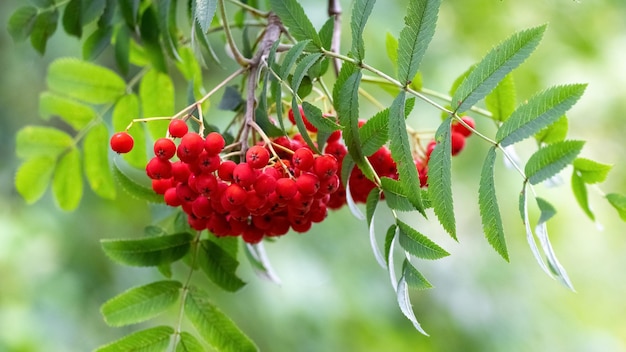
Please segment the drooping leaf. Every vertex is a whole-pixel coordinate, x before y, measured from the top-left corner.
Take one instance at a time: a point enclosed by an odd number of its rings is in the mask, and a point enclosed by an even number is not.
[[[499,207],[496,196],[494,172],[496,157],[496,148],[490,148],[483,164],[481,175],[479,190],[479,206],[483,229],[487,240],[497,252],[507,261],[509,261],[508,253]]]
[[[79,39],[82,35],[82,31],[83,23],[82,12],[83,0],[70,0],[65,8],[62,19],[63,29],[70,35],[77,36]]]
[[[98,104],[112,103],[122,96],[126,93],[126,85],[122,78],[110,69],[87,62],[70,58],[62,58],[54,61],[48,68],[47,83],[50,90],[57,93],[66,95],[75,99],[89,103]]]
[[[258,275],[280,286],[281,281],[277,274],[274,270],[264,248],[263,242],[261,242],[253,245],[251,244],[246,244],[245,249],[245,253],[253,268]]]
[[[365,53],[363,34],[364,29],[376,1],[374,0],[358,0],[354,2],[350,23],[351,25],[352,41],[352,47],[351,52],[358,61],[362,61],[364,57]]]
[[[534,135],[534,137],[538,143],[542,143],[549,144],[562,141],[566,139],[569,126],[568,118],[564,115],[555,121],[555,122],[544,128]]]
[[[566,166],[573,162],[576,157],[580,152],[585,142],[583,141],[569,140],[548,145],[540,149],[530,157],[525,167],[525,173],[528,180],[531,184],[538,184],[555,175],[559,172]]]
[[[83,57],[85,60],[92,61],[96,59],[111,43],[111,39],[113,34],[113,28],[110,26],[99,28],[90,35],[86,40],[83,46]]]
[[[421,198],[420,183],[417,170],[414,163],[409,140],[406,128],[405,115],[406,92],[402,91],[394,101],[389,109],[389,136],[393,136],[390,140],[390,149],[392,157],[397,165],[400,185],[405,189],[407,197],[415,209],[424,215],[425,214]]]
[[[322,47],[322,43],[316,31],[301,5],[295,0],[269,0],[270,8],[278,15],[293,37],[299,41],[310,40],[312,45],[307,45],[307,50],[311,51],[321,47]]]
[[[204,240],[200,242],[197,261],[200,267],[211,281],[227,291],[234,292],[242,288],[246,284],[236,274],[236,270],[239,264],[236,257],[236,252],[234,255],[230,253],[222,247],[221,242],[230,241],[229,237],[222,239],[218,239],[214,241],[210,240]],[[232,240],[237,240],[233,237]]]
[[[106,27],[111,26],[117,12],[116,11],[118,8],[118,2],[115,0],[104,0],[104,8],[97,22],[98,28]]]
[[[523,62],[532,53],[539,43],[546,28],[546,25],[528,29],[516,33],[494,48],[481,60],[463,81],[454,94],[452,100],[452,107],[455,113],[462,113],[468,109],[492,91],[504,77]]]
[[[119,263],[131,266],[155,266],[166,263],[170,263],[178,260],[188,253],[193,236],[188,233],[178,233],[164,236],[133,239],[101,239],[102,248],[109,258]]]
[[[227,352],[239,352],[256,351],[259,349],[255,345],[234,323],[230,318],[223,313],[207,298],[207,293],[194,286],[190,286],[184,306],[185,314],[199,333],[210,345],[214,346],[217,350]]]
[[[449,255],[450,254],[427,237],[420,233],[409,225],[399,220],[395,220],[399,230],[399,242],[403,249],[416,257],[424,259],[439,259]]]
[[[623,221],[626,221],[626,196],[619,194],[615,193],[611,193],[606,196],[606,198],[609,202],[617,211],[620,217]]]
[[[591,220],[595,220],[595,215],[591,209],[589,203],[587,188],[585,183],[579,173],[574,169],[571,180],[571,185],[573,193],[577,202],[581,208],[585,213]]]
[[[18,131],[16,138],[16,153],[19,158],[29,158],[43,156],[55,157],[64,151],[72,147],[74,143],[72,137],[63,131],[51,127],[35,126],[27,126]]]
[[[406,258],[403,262],[403,276],[407,284],[411,288],[421,290],[428,289],[432,288],[432,285]]]
[[[53,157],[46,155],[33,157],[27,160],[18,168],[15,179],[15,185],[18,192],[25,200],[28,204],[32,204],[42,197],[48,187],[57,160]]]
[[[11,16],[8,21],[7,29],[9,33],[15,42],[19,42],[25,40],[30,34],[34,25],[38,12],[37,8],[30,6],[24,6],[17,9]]]
[[[420,63],[433,36],[434,36],[440,0],[414,0],[409,2],[405,19],[405,26],[401,31],[398,43],[398,80],[405,85],[409,85],[417,73]]]
[[[116,195],[115,184],[110,169],[108,158],[108,132],[104,124],[100,123],[92,128],[85,137],[83,143],[83,148],[85,156],[84,163],[85,175],[92,190],[101,197],[108,199],[114,199]]]
[[[410,300],[408,289],[408,284],[404,275],[403,275],[398,282],[396,290],[397,294],[397,300],[400,308],[402,312],[411,322],[418,331],[423,334],[429,336],[423,329],[420,324],[417,320],[413,311],[412,306]]]
[[[604,182],[608,174],[612,167],[612,165],[604,164],[588,159],[584,158],[578,158],[574,160],[573,165],[574,169],[578,172],[582,180],[583,181],[588,184],[593,184],[597,183]]]
[[[149,7],[143,12],[139,29],[144,49],[154,69],[164,74],[167,74],[167,65],[160,39],[161,35],[165,35],[159,27],[158,19],[155,8]]]
[[[71,148],[66,154],[62,155],[58,162],[54,172],[52,184],[52,190],[58,205],[62,209],[68,211],[74,210],[80,202],[83,192],[83,184],[81,158],[81,154],[78,148]]]
[[[37,15],[31,30],[30,37],[31,45],[42,55],[44,55],[46,50],[48,40],[53,35],[57,28],[59,13],[57,9],[52,9],[54,10],[41,12]]]
[[[174,333],[174,329],[167,326],[160,326],[138,331],[124,337],[106,345],[102,346],[95,350],[95,352],[111,352],[130,351],[157,352],[166,351],[170,343],[170,340]]]
[[[180,337],[176,347],[176,352],[205,352],[204,346],[191,334],[184,331],[180,333]]]
[[[406,190],[401,183],[393,179],[386,177],[381,177],[381,187],[384,193],[385,197],[385,201],[390,209],[401,211],[411,211],[416,210],[412,204],[409,200],[406,194]]]
[[[374,219],[374,214],[381,195],[381,191],[377,188],[374,188],[368,195],[366,202],[366,215],[369,231],[370,242],[375,258],[381,267],[386,268],[386,260],[383,256],[376,240],[375,228]]]
[[[141,0],[118,0],[120,10],[129,28],[134,28],[137,23],[138,17],[139,7]]]
[[[144,117],[167,117],[174,115],[174,88],[172,80],[169,75],[155,70],[150,70],[144,76],[141,81],[139,89],[139,95]],[[153,139],[157,139],[165,136],[169,124],[169,120],[162,120],[160,121],[152,121],[147,124],[148,129]]]
[[[152,189],[138,183],[121,170],[114,162],[113,171],[113,176],[116,181],[127,193],[135,198],[142,200],[153,203],[163,203],[164,201],[163,196],[155,193]]]
[[[433,207],[434,211],[445,230],[456,240],[456,227],[453,206],[453,202],[451,184],[451,118],[447,118],[439,127],[435,135],[436,145],[429,159],[428,166],[428,192],[430,201]]]
[[[74,128],[75,130],[79,130],[85,127],[89,123],[96,118],[96,112],[90,106],[68,98],[58,94],[46,91],[40,94],[39,99],[39,114],[41,118],[47,120],[54,116],[57,116]]]
[[[520,141],[531,136],[557,121],[582,95],[585,89],[586,85],[581,84],[552,87],[536,95],[517,108],[498,130],[496,135],[496,139],[503,147]]]
[[[177,302],[182,286],[179,281],[169,280],[155,282],[145,285],[132,288],[112,298],[103,304],[100,309],[106,323],[111,326],[122,326],[139,323],[155,317],[162,313]]]
[[[384,247],[384,256],[386,261],[386,265],[388,266],[393,263],[389,260],[391,257],[391,252],[393,251],[393,247],[394,239],[396,238],[397,230],[397,226],[396,224],[392,224],[388,229],[386,233]],[[395,278],[391,280],[394,284],[396,282]]]
[[[548,276],[553,277],[553,273],[545,262],[544,259],[540,253],[537,244],[535,240],[535,236],[531,228],[530,223],[527,200],[526,194],[528,186],[525,182],[519,199],[519,205],[521,217],[525,227],[527,240],[532,253],[536,261],[542,269]]]
[[[120,98],[115,105],[112,114],[113,129],[116,131],[124,131],[134,119],[138,119],[140,114],[139,109],[139,100],[136,94],[128,94]],[[144,169],[147,161],[146,133],[143,124],[135,122],[127,132],[134,138],[134,147],[130,152],[122,155],[125,161],[135,168]]]
[[[516,91],[514,81],[512,74],[507,74],[493,90],[492,92],[485,97],[485,104],[488,110],[492,114],[491,118],[501,122],[506,121],[516,108]]]
[[[345,191],[346,203],[349,209],[356,219],[361,220],[365,220],[365,216],[356,204],[352,195],[351,194],[352,190],[350,186],[350,182],[348,180],[345,187]]]

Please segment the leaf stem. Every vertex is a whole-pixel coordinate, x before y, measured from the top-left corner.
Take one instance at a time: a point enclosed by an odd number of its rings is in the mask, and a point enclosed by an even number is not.
[[[228,43],[235,60],[240,66],[244,67],[248,67],[250,64],[250,60],[244,57],[241,53],[236,45],[229,25],[224,3],[224,0],[218,0],[219,7],[221,16],[222,17],[224,30],[226,37]]]

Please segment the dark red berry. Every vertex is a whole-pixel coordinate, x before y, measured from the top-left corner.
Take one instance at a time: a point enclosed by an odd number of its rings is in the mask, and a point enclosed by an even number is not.
[[[338,169],[338,165],[337,161],[334,156],[325,154],[320,156],[314,160],[313,168],[313,172],[318,176],[320,180],[324,180],[329,178],[336,173]]]
[[[188,133],[188,128],[187,124],[184,120],[176,119],[171,121],[168,127],[169,134],[173,137],[176,138],[181,138]]]
[[[112,150],[116,152],[121,154],[130,152],[134,145],[134,141],[131,135],[126,132],[118,132],[113,135],[110,140],[110,145]]]
[[[167,205],[174,207],[180,206],[182,203],[181,199],[178,197],[176,187],[172,187],[165,191],[164,196],[164,200]]]
[[[266,173],[263,173],[258,176],[254,182],[254,189],[257,193],[257,194],[262,196],[266,196],[273,192],[276,188],[276,182],[277,178]]]
[[[233,180],[233,172],[235,168],[237,165],[234,161],[228,160],[222,162],[218,168],[217,172],[219,177],[223,180],[229,182]]]
[[[315,174],[309,173],[305,173],[301,175],[296,179],[296,184],[299,192],[304,195],[311,196],[317,193],[320,188],[320,183],[319,179]]]

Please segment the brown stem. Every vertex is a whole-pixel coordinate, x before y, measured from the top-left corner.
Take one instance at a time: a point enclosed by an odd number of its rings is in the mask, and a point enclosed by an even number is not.
[[[333,35],[332,38],[330,51],[335,53],[339,53],[340,49],[341,33],[341,16],[342,10],[340,5],[339,0],[328,0],[328,13],[329,17],[333,17],[334,19]],[[338,76],[341,66],[342,61],[337,58],[333,58],[333,65],[334,71],[336,76]]]

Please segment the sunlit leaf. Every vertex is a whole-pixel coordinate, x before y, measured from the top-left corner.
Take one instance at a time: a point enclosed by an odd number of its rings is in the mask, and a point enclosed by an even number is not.
[[[387,56],[390,60],[397,74],[398,64],[397,65],[398,57],[398,39],[397,39],[389,32],[387,32],[386,35],[385,45],[386,47],[386,52]],[[398,94],[396,93],[395,92],[394,96]]]
[[[74,210],[79,204],[83,194],[83,184],[81,160],[81,152],[76,148],[71,148],[66,154],[62,155],[58,162],[54,172],[52,184],[52,190],[58,205],[62,209],[68,211]]]
[[[96,112],[90,106],[68,98],[58,94],[47,91],[40,94],[39,99],[39,115],[44,119],[49,119],[50,117],[57,116],[74,128],[75,130],[79,130],[85,127],[90,122],[96,118]]]
[[[111,326],[123,326],[142,322],[153,318],[162,313],[177,302],[182,286],[181,282],[170,280],[166,280],[152,283],[145,285],[132,288],[112,298],[102,305],[101,312],[106,323]]]
[[[72,147],[74,143],[72,137],[63,131],[51,127],[35,126],[27,126],[18,131],[16,138],[16,153],[19,158],[29,158],[41,156],[46,156],[55,157],[64,151]]]
[[[352,47],[351,52],[357,60],[362,61],[365,55],[364,41],[363,38],[363,32],[368,19],[371,14],[374,5],[376,1],[374,0],[356,0],[353,5],[352,13],[350,22],[351,26],[352,40]]]
[[[579,173],[574,169],[571,180],[571,185],[573,193],[577,202],[581,208],[585,213],[591,220],[595,220],[595,215],[591,209],[589,204],[588,193],[586,185]]]
[[[92,190],[101,197],[108,199],[115,199],[116,193],[115,184],[110,169],[108,157],[108,132],[104,124],[100,123],[92,128],[85,137],[83,143],[84,154],[87,156],[84,159],[84,168],[86,177]]]
[[[539,143],[551,144],[552,143],[563,141],[567,136],[569,125],[567,117],[563,115],[550,125],[537,132],[534,137],[537,141]]]
[[[190,286],[184,306],[184,310],[187,317],[202,337],[211,345],[220,351],[231,352],[238,352],[257,351],[258,349],[250,339],[236,326],[232,320],[218,309],[207,297],[207,293],[194,286]]]
[[[451,184],[451,118],[447,118],[439,127],[435,135],[436,145],[429,159],[428,166],[428,192],[430,201],[433,207],[434,211],[443,227],[452,237],[456,239],[456,226],[453,207],[453,202]]]
[[[497,252],[508,262],[509,259],[500,212],[496,196],[494,171],[496,158],[496,148],[490,148],[483,164],[481,175],[479,190],[479,197],[478,201],[482,222],[483,230],[488,241]]]
[[[117,183],[130,195],[135,198],[149,202],[154,203],[163,203],[164,201],[163,196],[155,193],[152,189],[138,183],[121,170],[115,163],[112,170],[113,172],[113,176]]]
[[[138,331],[124,337],[109,344],[102,346],[95,350],[95,352],[111,352],[130,351],[157,352],[166,351],[170,343],[170,340],[174,333],[174,329],[167,326],[160,326]]]
[[[609,202],[617,211],[620,217],[623,221],[626,221],[626,196],[619,194],[615,193],[611,193],[606,196],[606,198]]]
[[[121,97],[115,105],[113,110],[112,117],[113,127],[114,131],[124,131],[134,119],[138,119],[140,114],[139,109],[139,100],[136,94],[129,94]],[[122,155],[125,161],[133,167],[144,170],[147,161],[146,133],[142,123],[134,123],[127,132],[133,137],[134,141],[133,149],[128,153]]]
[[[540,149],[530,157],[525,167],[525,173],[528,180],[531,184],[538,184],[555,175],[566,166],[573,162],[576,157],[580,152],[585,142],[582,141],[569,140],[548,145]]]
[[[101,239],[102,248],[109,258],[119,263],[131,266],[155,266],[166,263],[170,263],[178,260],[188,253],[193,236],[187,232],[162,236],[134,239]]]
[[[222,242],[233,241],[237,244],[236,238],[225,238],[214,240],[204,240],[200,242],[200,249],[198,253],[197,261],[200,267],[211,281],[227,291],[234,292],[242,288],[246,284],[235,274],[239,263],[235,254],[230,253],[222,247]]]
[[[25,161],[18,169],[15,178],[15,185],[18,192],[25,200],[28,204],[32,204],[42,197],[49,185],[54,168],[56,164],[56,160],[54,157],[46,156],[36,156]]]
[[[167,117],[174,115],[174,88],[172,80],[169,75],[163,73],[156,70],[151,70],[144,75],[141,81],[139,88],[139,96],[144,117]],[[162,120],[158,121],[150,121],[147,125],[153,139],[157,139],[165,136],[169,124],[169,120]]]
[[[424,259],[439,259],[449,255],[450,254],[427,237],[420,233],[409,225],[397,219],[396,223],[399,230],[399,242],[403,249],[416,257]]]
[[[593,184],[597,183],[604,182],[608,174],[612,167],[612,165],[605,164],[594,161],[589,159],[583,158],[578,158],[574,160],[573,165],[574,168],[584,182],[588,184]]]
[[[191,334],[184,331],[180,333],[180,338],[177,344],[176,348],[176,352],[206,352],[204,346]]]
[[[471,71],[454,93],[452,100],[453,109],[455,113],[460,113],[467,110],[491,92],[499,83],[503,78],[523,62],[532,53],[539,43],[546,28],[546,25],[521,31],[516,33],[492,49]]]

